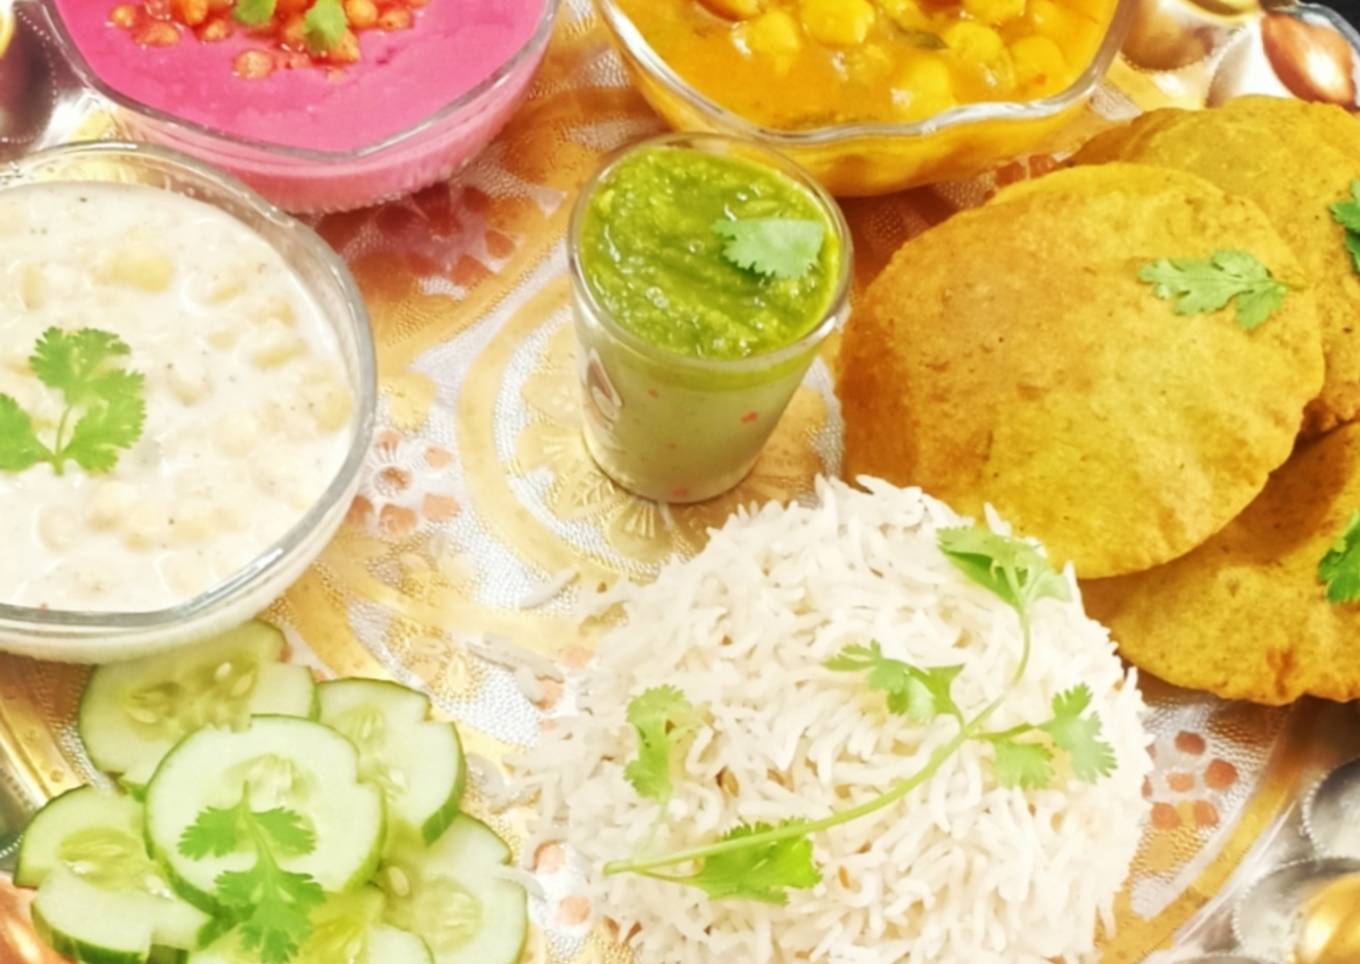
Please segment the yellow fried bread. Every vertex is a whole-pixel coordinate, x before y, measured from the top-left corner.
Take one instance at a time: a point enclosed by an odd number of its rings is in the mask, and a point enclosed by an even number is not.
[[[1360,276],[1344,242],[1344,229],[1331,217],[1330,204],[1349,198],[1351,182],[1360,178],[1360,122],[1337,106],[1265,97],[1244,97],[1209,111],[1158,110],[1142,116],[1130,124],[1099,136],[1077,155],[1078,164],[1095,164],[1118,160],[1160,165],[1200,175],[1227,191],[1251,199],[1260,205],[1292,248],[1315,283],[1327,368],[1323,391],[1309,409],[1303,434],[1314,436],[1360,416]]]
[[[846,423],[846,475],[869,474],[923,489],[974,515],[990,502],[1021,531],[1043,540],[1053,556],[1091,579],[1148,569],[1182,555],[1209,538],[1247,506],[1291,452],[1305,405],[1318,393],[1323,371],[1320,337],[1312,296],[1306,289],[1292,290],[1265,323],[1246,331],[1229,309],[1185,316],[1138,277],[1142,267],[1161,258],[1207,257],[1227,239],[1262,262],[1277,278],[1298,283],[1303,271],[1260,208],[1184,172],[1127,165],[1059,171],[1045,178],[1045,191],[1017,192],[1004,201],[962,213],[907,243],[869,289],[846,328],[837,383]]]
[[[1266,489],[1238,519],[1201,547],[1178,560],[1148,572],[1082,584],[1087,611],[1110,627],[1127,660],[1169,682],[1231,698],[1281,705],[1307,694],[1347,701],[1360,696],[1360,603],[1331,602],[1319,572],[1320,563],[1338,546],[1360,506],[1360,426],[1350,425],[1308,445],[1274,475]]]

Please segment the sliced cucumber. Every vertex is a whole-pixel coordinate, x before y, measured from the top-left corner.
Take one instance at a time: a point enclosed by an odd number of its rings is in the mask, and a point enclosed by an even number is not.
[[[121,862],[136,854],[147,860],[142,840],[143,810],[133,799],[91,786],[83,786],[67,792],[49,802],[32,818],[22,838],[14,877],[15,884],[25,887],[38,887],[63,861],[63,845],[69,840],[80,841],[83,837],[93,843],[102,835],[106,844],[102,854],[79,854],[78,859],[86,860],[93,856],[99,856],[102,862]]]
[[[348,740],[327,726],[299,718],[260,716],[241,731],[203,729],[184,739],[162,762],[146,791],[147,831],[152,853],[166,864],[177,889],[198,906],[212,910],[216,879],[225,871],[243,871],[254,865],[254,854],[246,852],[192,859],[179,852],[180,838],[207,808],[231,808],[246,798],[256,813],[282,806],[301,815],[315,833],[315,848],[309,854],[283,857],[279,864],[289,871],[311,875],[326,891],[337,893],[357,888],[371,876],[381,855],[385,831],[384,803],[380,791],[359,781],[357,752]]]
[[[421,939],[381,922],[386,898],[378,888],[370,886],[353,893],[331,897],[312,914],[312,934],[293,958],[290,964],[434,964],[429,950]],[[188,964],[255,964],[254,956],[240,949],[233,935],[229,934],[210,948],[196,953],[189,958]]]
[[[497,872],[511,860],[510,847],[482,822],[461,814],[435,844],[424,850],[412,848],[393,859],[377,878],[388,894],[387,922],[422,937],[433,953],[436,964],[514,964],[520,960],[528,933],[527,895],[522,887]]]
[[[457,814],[465,783],[465,761],[456,727],[451,723],[429,721],[430,703],[427,696],[393,682],[364,679],[343,679],[319,685],[320,719],[350,739],[359,750],[361,778],[381,789],[387,799],[390,834],[413,834],[426,844],[437,840]]]
[[[181,949],[193,948],[209,918],[174,895],[159,868],[148,856],[144,844],[142,809],[135,801],[107,790],[84,786],[54,799],[33,818],[22,841],[15,881],[22,886],[39,886],[33,907],[34,921],[46,940],[58,951],[83,962],[147,962],[155,945]]]
[[[276,628],[255,620],[189,649],[100,667],[93,671],[80,705],[78,729],[91,761],[102,770],[122,775],[122,782],[133,787],[146,784],[162,757],[184,736],[206,725],[243,727],[251,715],[267,713],[307,716],[314,710],[314,683],[307,668],[279,664],[286,640]]]

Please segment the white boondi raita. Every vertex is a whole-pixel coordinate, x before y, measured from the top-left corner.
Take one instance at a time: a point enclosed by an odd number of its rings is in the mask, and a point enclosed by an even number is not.
[[[710,843],[738,823],[816,818],[872,799],[918,770],[959,728],[948,715],[922,726],[887,711],[882,693],[867,687],[863,674],[831,672],[822,664],[849,645],[879,641],[886,655],[922,667],[962,665],[951,695],[968,717],[1008,689],[1023,649],[1017,612],[961,574],[937,548],[937,530],[965,523],[946,507],[916,491],[863,479],[867,493],[834,481],[819,483],[817,508],[772,505],[734,517],[694,559],[670,564],[650,586],[621,585],[593,600],[598,611],[622,604],[623,620],[604,634],[596,657],[576,681],[579,715],[559,719],[540,745],[515,764],[518,775],[539,803],[538,840],[564,840],[587,864],[593,911],[617,924],[641,964],[801,962],[977,964],[1034,964],[1091,959],[1099,926],[1112,927],[1112,902],[1130,868],[1148,806],[1140,791],[1150,764],[1135,673],[1122,667],[1105,629],[1085,616],[1079,602],[1039,601],[1032,612],[1034,647],[1027,671],[987,726],[994,731],[1048,719],[1054,695],[1084,683],[1117,759],[1114,773],[1091,784],[1074,779],[1060,756],[1051,788],[1028,791],[997,786],[990,745],[972,740],[899,804],[813,837],[822,882],[810,890],[791,890],[787,906],[709,898],[700,890],[634,875],[602,876],[605,862]],[[637,754],[637,734],[624,717],[631,698],[661,684],[681,689],[705,720],[675,764],[674,794],[663,816],[625,780],[624,768]]]
[[[0,192],[0,394],[24,409],[47,446],[70,431],[63,396],[38,378],[29,360],[45,332],[95,329],[118,337],[130,350],[118,366],[143,377],[146,412],[142,434],[106,474],[94,474],[69,464],[60,475],[47,463],[0,474],[0,603],[49,609],[129,612],[164,609],[188,601],[243,570],[297,525],[334,479],[350,447],[355,406],[338,338],[320,306],[288,263],[264,238],[224,211],[185,196],[143,185],[75,182],[25,185]]]

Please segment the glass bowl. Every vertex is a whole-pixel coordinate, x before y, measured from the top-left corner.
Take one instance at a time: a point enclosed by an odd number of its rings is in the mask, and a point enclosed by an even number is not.
[[[374,430],[377,388],[375,355],[368,314],[361,295],[341,258],[317,235],[233,179],[174,152],[141,144],[102,142],[69,145],[37,153],[0,168],[0,190],[40,182],[64,181],[133,183],[157,187],[205,202],[237,219],[267,241],[292,269],[335,331],[355,402],[345,459],[323,494],[280,540],[225,582],[173,608],[142,612],[75,612],[0,604],[0,651],[65,662],[108,662],[160,651],[220,632],[255,616],[286,590],[317,557],[343,521],[357,489]]]
[[[1052,96],[1030,101],[979,102],[961,105],[916,122],[850,123],[796,130],[784,130],[761,126],[731,111],[699,92],[659,55],[615,0],[597,0],[598,8],[643,96],[671,126],[679,130],[716,132],[751,139],[786,154],[814,174],[834,194],[842,196],[877,195],[927,183],[979,175],[1039,148],[1047,138],[1070,121],[1084,106],[1104,78],[1128,32],[1138,0],[1117,0],[1107,31],[1090,62],[1068,88]]]
[[[356,208],[403,196],[456,174],[500,132],[524,97],[548,47],[560,0],[544,0],[537,24],[529,39],[491,75],[416,124],[380,141],[352,150],[314,150],[249,139],[154,109],[112,88],[98,77],[78,48],[60,14],[49,0],[44,11],[53,33],[82,83],[118,107],[131,136],[169,147],[231,172],[281,208],[298,213],[322,213]]]

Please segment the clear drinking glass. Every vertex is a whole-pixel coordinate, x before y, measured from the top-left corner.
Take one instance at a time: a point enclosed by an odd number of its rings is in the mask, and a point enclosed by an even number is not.
[[[786,158],[755,143],[714,135],[663,135],[617,153],[582,191],[573,213],[569,237],[569,258],[584,414],[584,439],[594,460],[611,479],[631,492],[660,502],[687,503],[710,499],[734,487],[749,473],[823,342],[848,315],[852,257],[850,233],[838,205],[808,173]],[[842,253],[835,293],[823,318],[801,339],[778,350],[733,360],[696,358],[657,347],[620,325],[595,297],[581,262],[581,235],[585,213],[600,186],[632,153],[662,147],[681,148],[734,157],[775,168],[806,190],[819,204]]]

